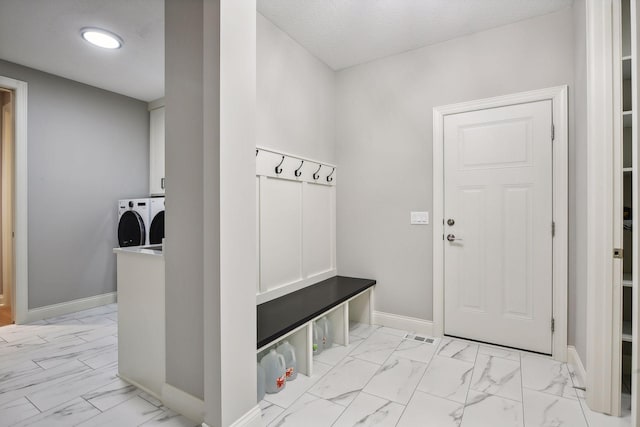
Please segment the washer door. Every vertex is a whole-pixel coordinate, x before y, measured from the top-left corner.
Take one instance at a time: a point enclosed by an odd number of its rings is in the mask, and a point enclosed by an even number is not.
[[[127,211],[121,216],[118,227],[118,239],[120,247],[137,246],[141,246],[145,244],[145,236],[146,232],[144,223],[142,218],[136,211]]]
[[[150,244],[161,244],[164,237],[164,221],[165,211],[161,211],[155,215],[152,221],[150,226],[150,230],[149,234]]]

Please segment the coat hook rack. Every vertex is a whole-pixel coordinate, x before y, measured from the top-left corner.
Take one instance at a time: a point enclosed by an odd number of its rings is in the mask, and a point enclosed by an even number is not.
[[[258,155],[259,151],[260,150],[256,149],[256,157]]]
[[[327,179],[326,177],[327,182],[332,182],[333,180],[332,176],[335,171],[335,168],[332,168],[332,172],[327,176]]]
[[[318,168],[313,175],[313,179],[316,180],[319,178],[319,173],[322,167],[321,163]]]
[[[304,160],[302,160],[300,165],[299,168],[294,171],[294,175],[297,177],[300,177],[302,174],[302,172],[300,171],[304,163]]]
[[[283,155],[281,160],[279,164],[275,167],[275,173],[278,174],[282,173],[283,169],[279,167],[283,164],[283,163],[285,159],[285,156]]]

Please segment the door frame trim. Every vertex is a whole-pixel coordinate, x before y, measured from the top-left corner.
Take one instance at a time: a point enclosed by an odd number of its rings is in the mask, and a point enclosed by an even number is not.
[[[553,144],[553,218],[555,222],[555,236],[552,240],[553,260],[552,313],[555,320],[555,331],[552,337],[552,355],[554,359],[565,362],[567,358],[568,298],[568,85],[555,87],[443,106],[433,108],[433,277],[433,331],[435,336],[442,336],[444,332],[444,249],[442,237],[444,229],[444,118],[448,115],[479,110],[547,100],[552,100],[553,123],[555,127],[555,136]]]
[[[26,82],[0,76],[0,86],[14,91],[15,95],[14,116],[14,247],[14,272],[13,297],[15,304],[12,304],[13,317],[16,324],[28,322],[28,235],[27,158],[27,112],[28,86]]]

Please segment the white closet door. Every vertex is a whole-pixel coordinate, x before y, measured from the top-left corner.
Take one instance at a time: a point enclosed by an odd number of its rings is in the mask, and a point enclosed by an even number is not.
[[[445,258],[445,334],[550,354],[552,343],[551,321],[552,313],[552,110],[551,100],[476,111],[446,116],[444,120],[445,222],[444,250]]]

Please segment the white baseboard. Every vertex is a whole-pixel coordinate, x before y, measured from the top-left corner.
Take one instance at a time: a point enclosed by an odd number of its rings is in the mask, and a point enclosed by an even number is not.
[[[230,425],[229,427],[262,427],[262,416],[260,407],[257,405],[249,411]],[[202,427],[209,427],[207,423],[202,422]]]
[[[407,331],[415,332],[431,336],[433,335],[433,322],[426,320],[410,317],[377,311],[373,311],[373,315],[372,324],[374,324]]]
[[[572,367],[576,377],[576,385],[583,387],[586,385],[586,371],[578,353],[574,346],[568,346],[567,350],[568,362]]]
[[[162,387],[161,400],[165,406],[183,415],[187,418],[198,423],[203,423],[204,419],[204,401],[169,384],[165,383]]]
[[[117,302],[117,292],[112,292],[99,295],[70,301],[29,310],[23,323],[30,323],[48,318],[55,317],[88,309]]]
[[[129,378],[125,375],[123,375],[118,372],[118,377],[124,381],[133,385],[137,388],[141,390],[155,398],[159,400],[162,400],[162,396],[146,387],[142,385],[136,381]]]

